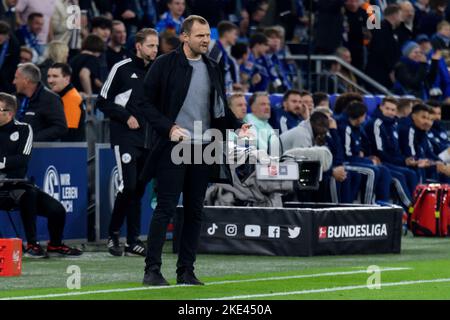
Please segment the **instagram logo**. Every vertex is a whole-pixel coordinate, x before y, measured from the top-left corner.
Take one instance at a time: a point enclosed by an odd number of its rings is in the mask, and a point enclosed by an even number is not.
[[[225,227],[225,235],[228,236],[233,237],[237,235],[237,225],[233,224],[227,224]]]

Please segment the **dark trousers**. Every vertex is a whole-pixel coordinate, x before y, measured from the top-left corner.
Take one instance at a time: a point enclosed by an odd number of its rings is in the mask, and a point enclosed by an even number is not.
[[[149,230],[148,241],[148,245],[145,270],[159,270],[162,262],[161,260],[162,250],[166,235],[166,230],[171,218],[174,216],[181,192],[183,192],[184,219],[180,239],[180,247],[178,255],[177,269],[177,273],[180,274],[187,270],[193,270],[196,257],[196,253],[199,241],[202,221],[202,212],[204,200],[209,178],[211,166],[203,163],[199,164],[174,164],[171,157],[172,149],[176,143],[169,143],[162,151],[156,167],[157,199],[157,206],[153,214]],[[203,152],[205,145],[191,145],[191,154]]]
[[[141,200],[145,190],[146,184],[137,178],[144,165],[148,153],[147,149],[132,146],[116,145],[114,149],[119,175],[119,191],[116,197],[109,227],[109,236],[118,235],[126,217],[127,219],[127,244],[135,243],[140,234],[141,224]]]
[[[35,187],[29,187],[24,190],[24,192],[17,201],[14,196],[9,199],[0,199],[0,209],[7,210],[13,208],[12,204],[14,203],[14,207],[18,205],[28,245],[29,244],[37,244],[36,218],[38,216],[46,217],[48,221],[48,229],[50,240],[50,244],[56,246],[62,243],[63,234],[66,216],[66,212],[63,206],[51,196]]]

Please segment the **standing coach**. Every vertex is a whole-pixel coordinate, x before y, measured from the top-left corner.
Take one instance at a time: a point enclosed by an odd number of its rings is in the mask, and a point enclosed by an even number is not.
[[[113,256],[120,256],[124,253],[119,243],[120,231],[126,216],[127,220],[127,242],[124,250],[126,255],[136,255],[145,256],[145,245],[139,240],[141,213],[141,199],[145,191],[146,184],[138,180],[139,172],[141,171],[147,157],[150,144],[149,126],[140,109],[144,95],[143,81],[151,63],[156,57],[159,43],[157,31],[150,28],[144,28],[135,34],[135,43],[136,54],[115,64],[112,69],[101,91],[96,105],[110,120],[110,138],[114,151],[120,179],[119,191],[116,198],[109,227],[108,250]]]
[[[175,50],[156,59],[146,76],[144,83],[146,97],[144,103],[144,114],[152,129],[152,148],[141,177],[145,181],[156,177],[157,189],[157,206],[153,214],[149,230],[145,272],[143,285],[169,285],[160,272],[162,250],[169,221],[174,216],[181,192],[183,192],[184,222],[182,227],[177,265],[177,284],[202,285],[194,273],[194,266],[201,228],[203,203],[208,182],[220,180],[213,178],[226,171],[227,182],[231,181],[229,167],[217,164],[185,164],[175,165],[171,158],[172,149],[182,140],[190,144],[191,151],[198,153],[203,151],[210,142],[205,135],[194,136],[194,121],[201,121],[203,134],[208,129],[219,129],[225,137],[225,130],[242,128],[245,135],[249,127],[236,119],[227,105],[223,81],[218,65],[206,56],[210,40],[210,28],[208,23],[203,17],[192,15],[184,20],[180,37],[182,44]]]

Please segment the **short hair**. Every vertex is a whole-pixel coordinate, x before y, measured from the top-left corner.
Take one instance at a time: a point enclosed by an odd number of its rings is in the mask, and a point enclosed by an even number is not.
[[[135,43],[138,43],[143,44],[148,36],[154,36],[158,37],[158,33],[155,29],[151,28],[141,28],[135,35]]]
[[[290,95],[297,95],[301,96],[301,92],[298,90],[292,89],[290,89],[286,91],[283,96],[283,100],[282,101],[284,102],[288,100]]]
[[[401,98],[398,100],[397,111],[400,112],[401,112],[407,108],[412,108],[413,100],[412,100],[408,98]]]
[[[440,22],[437,26],[437,30],[438,32],[442,30],[445,27],[450,27],[450,23],[448,21],[444,20]]]
[[[31,23],[34,19],[38,17],[38,18],[42,18],[45,16],[41,13],[37,12],[34,12],[30,14],[27,19],[27,23]]]
[[[387,96],[383,98],[380,105],[384,105],[386,103],[391,103],[397,106],[397,108],[399,103],[398,100],[394,97],[391,96]]]
[[[440,102],[436,100],[428,100],[426,103],[426,105],[430,106],[432,108],[442,108],[442,106],[441,102]]]
[[[53,63],[50,68],[53,69],[60,69],[62,74],[64,77],[71,76],[72,74],[72,70],[69,64],[65,63]]]
[[[389,4],[385,9],[383,13],[385,17],[392,16],[399,13],[401,11],[401,7],[397,4]]]
[[[112,20],[111,24],[112,26],[112,28],[119,25],[125,25],[122,21],[118,20]]]
[[[418,103],[413,106],[411,114],[413,114],[418,113],[423,111],[429,113],[431,113],[431,108],[428,106],[422,103]]]
[[[342,94],[336,99],[333,110],[335,114],[339,114],[343,112],[346,106],[352,102],[352,101],[356,101],[363,102],[363,98],[361,94],[357,93],[349,92]]]
[[[262,33],[256,33],[252,35],[249,40],[249,47],[252,48],[258,44],[267,44],[268,42],[268,40],[266,36]]]
[[[264,35],[269,38],[277,38],[282,39],[283,36],[282,35],[279,29],[280,28],[274,27],[276,26],[272,26],[264,29]]]
[[[94,28],[107,29],[108,29],[112,31],[112,27],[113,25],[112,20],[106,17],[102,16],[100,16],[92,18],[91,23],[91,32]]]
[[[172,32],[166,30],[161,33],[160,34],[160,38],[162,42],[164,40],[170,47],[175,48],[179,46],[180,42],[180,40],[178,36]]]
[[[69,54],[69,48],[67,44],[61,41],[53,40],[48,45],[46,54],[47,58],[48,58],[54,62],[58,62],[62,63],[67,62],[68,52]]]
[[[241,59],[248,51],[248,46],[247,44],[242,42],[238,42],[233,46],[231,48],[231,55],[236,59]]]
[[[239,28],[233,23],[229,21],[223,20],[225,21],[220,21],[217,26],[217,27],[219,38],[224,36],[225,33],[236,30],[239,30]]]
[[[24,63],[18,65],[18,69],[22,75],[23,74],[30,82],[37,84],[41,81],[41,74],[40,70],[35,64],[31,63]]]
[[[335,52],[335,55],[339,57],[343,57],[342,56],[344,52],[349,52],[351,51],[347,48],[343,46],[339,47],[338,47]]]
[[[256,101],[258,97],[264,96],[269,97],[269,96],[268,92],[262,91],[258,91],[253,93],[249,100],[249,105],[252,106],[255,101]]]
[[[0,21],[0,35],[8,35],[10,33],[11,29],[10,25],[6,22],[4,21]]]
[[[307,96],[312,96],[312,93],[309,91],[305,90],[301,90],[300,92],[300,96],[302,97]]]
[[[228,101],[228,106],[230,106],[231,108],[232,103],[235,99],[243,97],[245,98],[245,94],[242,92],[236,92],[232,93],[232,94],[228,96],[227,103]]]
[[[348,115],[349,118],[353,120],[356,119],[360,118],[362,116],[367,113],[367,107],[364,103],[357,101],[353,101],[346,107],[344,112]]]
[[[84,40],[82,44],[82,50],[87,50],[99,53],[101,53],[105,51],[105,44],[103,40],[98,36],[94,34],[89,34]]]
[[[327,93],[323,92],[316,92],[312,95],[313,101],[315,106],[317,106],[323,101],[329,101],[329,97]]]
[[[327,115],[332,116],[333,114],[332,110],[326,107],[322,107],[324,106],[320,107],[317,107],[312,111],[312,115],[313,114],[318,112],[323,113]]]
[[[0,102],[3,102],[6,108],[12,110],[13,113],[15,114],[17,110],[17,101],[15,97],[15,96],[2,92],[0,92]]]
[[[181,29],[181,33],[191,34],[190,33],[194,22],[197,22],[203,25],[208,25],[208,21],[204,18],[202,16],[196,15],[190,15],[183,21]]]
[[[22,51],[26,52],[32,56],[33,56],[33,52],[30,48],[25,46],[21,46],[20,48],[20,52],[22,52]]]
[[[328,115],[327,115],[323,112],[313,112],[310,117],[309,120],[311,125],[324,127],[328,128],[329,126],[329,120]]]

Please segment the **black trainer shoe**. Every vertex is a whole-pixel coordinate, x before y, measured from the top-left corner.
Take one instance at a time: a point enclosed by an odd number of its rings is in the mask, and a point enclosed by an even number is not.
[[[107,245],[109,253],[114,256],[122,256],[123,254],[122,248],[120,246],[119,238],[116,236],[110,236],[108,239]]]
[[[150,270],[145,272],[143,281],[143,285],[152,286],[167,286],[169,285],[168,281],[164,278],[160,271],[150,271]]]
[[[64,244],[62,244],[59,246],[53,246],[50,244],[48,244],[47,249],[47,254],[50,256],[78,256],[82,255],[82,251],[76,248],[72,248]]]
[[[25,251],[23,255],[24,257],[33,258],[48,258],[48,255],[40,245],[39,243],[35,244],[27,244],[26,250]]]
[[[177,284],[196,285],[204,285],[204,283],[199,280],[195,275],[193,271],[186,271],[182,273],[177,275]]]
[[[125,256],[140,256],[145,257],[146,255],[146,248],[142,241],[138,240],[137,241],[131,244],[126,243],[125,246]]]

